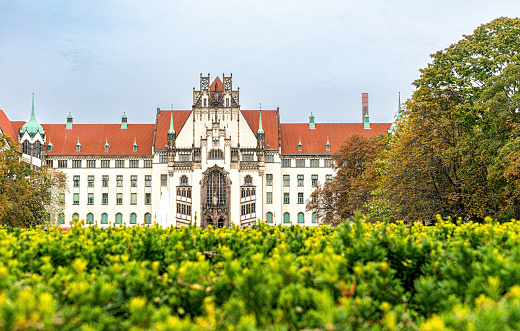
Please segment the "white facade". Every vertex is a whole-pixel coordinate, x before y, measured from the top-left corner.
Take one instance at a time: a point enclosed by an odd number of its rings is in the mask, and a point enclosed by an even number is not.
[[[123,116],[121,125],[73,125],[70,115],[67,124],[48,124],[36,133],[18,130],[20,141],[28,141],[31,149],[36,142],[45,148],[41,158],[30,163],[37,165],[43,162],[62,171],[68,176],[69,192],[64,192],[65,211],[62,220],[66,228],[74,216],[104,227],[114,223],[143,224],[159,222],[163,225],[183,226],[195,222],[196,226],[206,227],[209,223],[217,227],[228,226],[232,223],[242,226],[252,225],[258,219],[273,224],[316,226],[320,221],[304,208],[312,192],[314,182],[323,183],[334,174],[330,164],[331,154],[352,132],[346,132],[346,126],[315,125],[313,115],[309,124],[280,124],[279,110],[249,111],[240,109],[238,90],[233,90],[231,77],[223,77],[223,83],[218,77],[209,85],[210,79],[201,75],[201,89],[193,92],[193,103],[191,111],[169,111],[157,110],[155,124],[126,124],[127,118]],[[391,124],[383,123],[381,130],[367,131],[361,122],[348,126],[367,135],[379,134],[386,131]],[[22,122],[13,122],[13,126],[19,128]]]

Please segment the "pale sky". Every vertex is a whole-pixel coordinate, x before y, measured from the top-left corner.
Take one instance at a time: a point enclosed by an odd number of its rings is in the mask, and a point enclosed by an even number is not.
[[[35,93],[36,117],[40,123],[65,123],[68,112],[72,113],[75,123],[119,123],[121,115],[126,112],[129,123],[154,123],[156,109],[191,109],[193,87],[199,88],[199,74],[217,76],[233,74],[233,85],[240,88],[241,109],[272,109],[279,105],[282,123],[307,122],[312,111],[318,122],[361,122],[361,93],[369,92],[370,122],[392,122],[397,108],[399,90],[403,102],[413,91],[412,82],[419,77],[419,69],[426,67],[430,60],[429,55],[456,42],[479,26],[501,16],[520,17],[520,1],[516,0],[368,0],[362,1],[340,0],[264,0],[260,1],[232,0],[209,1],[103,0],[82,1],[58,0],[0,0],[0,106],[11,120],[29,120],[31,106],[31,93]]]

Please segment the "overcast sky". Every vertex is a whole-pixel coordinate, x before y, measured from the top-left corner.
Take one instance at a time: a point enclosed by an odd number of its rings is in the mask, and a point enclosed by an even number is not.
[[[242,109],[273,109],[280,106],[281,122],[307,122],[312,111],[318,122],[361,122],[361,93],[369,92],[370,122],[390,122],[394,119],[400,90],[403,102],[413,91],[412,82],[419,77],[419,70],[430,62],[429,55],[456,42],[479,26],[501,16],[520,17],[520,0],[366,0],[362,1],[340,0],[273,0],[151,1],[138,0],[46,1],[0,0],[0,106],[11,120],[28,120],[31,108],[31,93],[35,93],[36,117],[40,123],[65,123],[68,112],[72,113],[75,123],[118,123],[124,111],[130,123],[154,123],[156,109],[191,109],[193,86],[198,89],[200,73],[213,77],[232,74],[234,87],[240,87]]]

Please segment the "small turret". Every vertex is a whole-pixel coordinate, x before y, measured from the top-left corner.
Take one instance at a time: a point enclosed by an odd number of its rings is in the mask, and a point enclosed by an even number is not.
[[[32,109],[30,118],[28,122],[23,125],[21,131],[20,129],[20,134],[22,134],[27,131],[30,136],[30,137],[34,137],[38,131],[42,137],[45,135],[45,131],[44,131],[42,126],[38,123],[35,117],[34,102],[34,94],[33,92],[32,99]]]
[[[311,115],[309,117],[309,129],[315,129],[315,118],[313,114],[312,113],[311,111]]]
[[[67,115],[66,129],[72,129],[73,123],[73,116],[72,118],[70,111],[68,117]]]
[[[122,130],[126,130],[127,128],[127,117],[125,112],[121,118],[121,128]]]
[[[364,129],[370,129],[370,125],[369,116],[367,113],[364,117]]]

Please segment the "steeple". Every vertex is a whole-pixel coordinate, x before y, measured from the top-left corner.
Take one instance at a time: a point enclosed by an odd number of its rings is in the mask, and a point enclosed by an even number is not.
[[[73,116],[72,118],[70,111],[68,117],[67,115],[66,129],[72,129],[73,123]]]
[[[173,111],[171,114],[170,124],[170,128],[168,132],[168,134],[175,134],[175,132],[173,122]]]
[[[261,111],[260,109],[259,121],[259,125],[258,132],[256,133],[260,134],[264,134],[262,123],[262,120]]]
[[[38,123],[35,117],[34,102],[34,92],[32,95],[32,109],[30,118],[28,122],[23,125],[21,130],[20,133],[23,134],[26,130],[32,138],[33,137],[35,136],[38,131],[42,137],[45,135],[45,131],[44,131],[42,126]]]
[[[127,128],[127,117],[125,111],[123,115],[121,118],[121,128],[119,129],[126,130]]]
[[[386,132],[390,135],[394,133],[395,132],[397,123],[400,121],[401,117],[401,105],[400,96],[400,92],[397,93],[399,93],[398,102],[398,110],[397,119],[392,123],[390,129]]]

